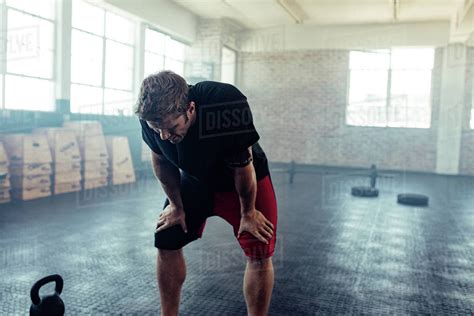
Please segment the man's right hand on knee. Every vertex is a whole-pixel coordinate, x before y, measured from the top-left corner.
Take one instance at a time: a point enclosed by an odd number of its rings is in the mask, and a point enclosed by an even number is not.
[[[178,208],[176,206],[168,205],[163,211],[160,215],[157,224],[155,232],[159,232],[168,228],[176,225],[180,225],[185,233],[187,233],[187,229],[185,219],[185,214],[184,209]]]

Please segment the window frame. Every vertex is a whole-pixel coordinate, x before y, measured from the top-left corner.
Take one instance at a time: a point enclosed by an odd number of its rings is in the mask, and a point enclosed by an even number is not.
[[[238,54],[237,50],[233,49],[226,45],[223,45],[222,49],[221,50],[222,57],[221,58],[221,80],[222,82],[223,66],[223,62],[224,50],[228,50],[232,52],[235,56],[235,61],[233,69],[233,76],[232,81],[234,81],[230,84],[235,85],[237,82],[237,70],[238,58]]]
[[[2,87],[0,87],[2,93],[0,99],[0,110],[22,110],[27,111],[50,112],[50,113],[55,111],[55,105],[56,99],[53,92],[53,99],[49,101],[51,102],[52,109],[39,109],[35,110],[27,109],[11,109],[6,107],[6,75],[44,81],[48,81],[54,85],[56,85],[56,65],[55,61],[57,57],[57,51],[56,47],[57,37],[56,33],[57,27],[57,23],[56,18],[52,19],[48,18],[13,7],[8,6],[5,0],[1,0],[0,3],[0,14],[2,18],[0,28],[0,38],[1,42],[0,55],[0,75],[2,78],[1,83]],[[42,20],[50,22],[52,25],[52,40],[53,38],[52,52],[51,77],[49,78],[25,74],[20,74],[12,72],[8,72],[7,62],[8,46],[7,40],[8,36],[8,16],[9,10]],[[54,9],[56,13],[57,7],[54,3],[55,8]]]
[[[158,56],[163,58],[163,62],[162,69],[167,70],[171,70],[166,68],[167,59],[170,59],[174,61],[179,62],[183,64],[182,74],[181,74],[184,78],[186,59],[186,48],[188,44],[174,37],[167,33],[162,31],[151,25],[146,24],[144,28],[144,48],[142,53],[143,61],[143,78],[151,73],[147,73],[145,68],[146,62],[146,54],[148,53],[153,55]],[[164,45],[163,51],[164,51],[163,55],[157,53],[146,49],[146,31],[148,30],[159,33],[164,36]],[[167,54],[167,46],[168,40],[173,40],[183,45],[184,47],[183,60],[176,59],[171,56]]]
[[[73,30],[85,33],[89,36],[94,36],[100,38],[102,42],[102,63],[101,82],[100,86],[92,84],[87,84],[70,80],[70,86],[72,89],[72,85],[77,85],[87,87],[99,88],[102,89],[102,95],[101,108],[98,115],[107,116],[121,116],[118,114],[106,114],[107,111],[106,106],[106,90],[111,90],[121,92],[129,93],[133,95],[135,94],[136,66],[137,68],[136,59],[136,50],[139,40],[136,36],[134,37],[133,44],[128,43],[116,40],[116,39],[107,37],[107,18],[108,14],[117,15],[127,20],[134,25],[134,34],[136,35],[140,27],[140,23],[125,16],[95,5],[88,3],[88,4],[97,8],[98,9],[103,11],[104,18],[102,27],[103,35],[99,35],[94,33],[71,25],[71,35]],[[131,64],[132,65],[129,89],[123,89],[108,87],[106,84],[106,74],[107,68],[106,66],[107,40],[121,45],[125,45],[132,51]],[[71,113],[78,114],[91,114],[91,112],[75,112],[71,111]],[[134,114],[130,110],[130,114],[126,114],[125,116],[131,116]],[[72,75],[72,57],[71,59],[71,77]],[[72,46],[72,35],[71,37],[71,48]],[[72,105],[72,100],[70,96],[70,101]],[[71,14],[71,21],[73,18]]]
[[[350,53],[354,51],[365,52],[364,50],[359,50],[355,49],[349,50],[348,74],[346,83],[346,103],[344,113],[344,123],[346,127],[355,128],[386,128],[397,129],[401,128],[406,129],[417,129],[428,130],[434,128],[432,123],[433,119],[433,75],[436,57],[436,48],[431,46],[429,47],[415,47],[411,48],[407,47],[399,47],[401,48],[394,47],[387,49],[389,52],[389,66],[387,70],[387,87],[385,93],[385,112],[386,120],[384,126],[370,125],[362,125],[348,124],[348,110],[351,103],[350,101],[351,77],[352,70],[350,66]],[[429,107],[430,115],[429,122],[427,127],[403,126],[390,126],[389,117],[389,109],[392,98],[391,99],[392,83],[392,71],[394,70],[392,67],[392,51],[395,49],[430,49],[433,53],[433,67],[429,70],[431,74],[430,89],[428,97],[429,101]]]

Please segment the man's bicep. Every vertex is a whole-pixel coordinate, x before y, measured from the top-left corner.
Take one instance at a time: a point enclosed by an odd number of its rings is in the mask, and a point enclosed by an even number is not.
[[[251,147],[239,152],[234,152],[227,155],[226,155],[224,159],[227,166],[231,168],[240,168],[245,167],[250,164],[253,160],[252,151],[252,147]]]
[[[153,151],[151,151],[152,161],[155,164],[165,163],[169,163],[169,161],[164,155],[160,153],[160,154]]]

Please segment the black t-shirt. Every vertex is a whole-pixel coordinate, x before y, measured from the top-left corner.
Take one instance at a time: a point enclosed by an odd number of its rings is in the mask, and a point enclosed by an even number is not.
[[[155,153],[163,155],[174,165],[182,170],[186,175],[197,179],[206,184],[214,191],[235,191],[234,179],[232,169],[228,166],[242,166],[248,163],[249,154],[247,148],[252,147],[253,160],[257,181],[263,178],[269,174],[267,158],[264,152],[258,143],[259,136],[254,126],[250,109],[245,96],[235,87],[229,84],[209,81],[205,81],[189,87],[189,101],[195,101],[197,118],[194,124],[189,129],[186,135],[180,143],[176,144],[161,139],[159,134],[149,128],[145,121],[140,120],[143,140]]]

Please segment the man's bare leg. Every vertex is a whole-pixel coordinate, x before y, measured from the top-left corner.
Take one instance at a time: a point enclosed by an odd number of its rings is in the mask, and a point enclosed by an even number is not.
[[[166,316],[173,316],[178,315],[180,300],[181,288],[186,276],[186,267],[182,249],[176,250],[165,250],[159,249],[157,259],[157,276],[160,294],[161,304],[161,315]]]
[[[247,258],[247,264],[244,277],[243,289],[245,298],[247,305],[248,316],[258,316],[267,315],[268,313],[273,287],[274,279],[274,273],[273,269],[272,258],[258,259]]]

